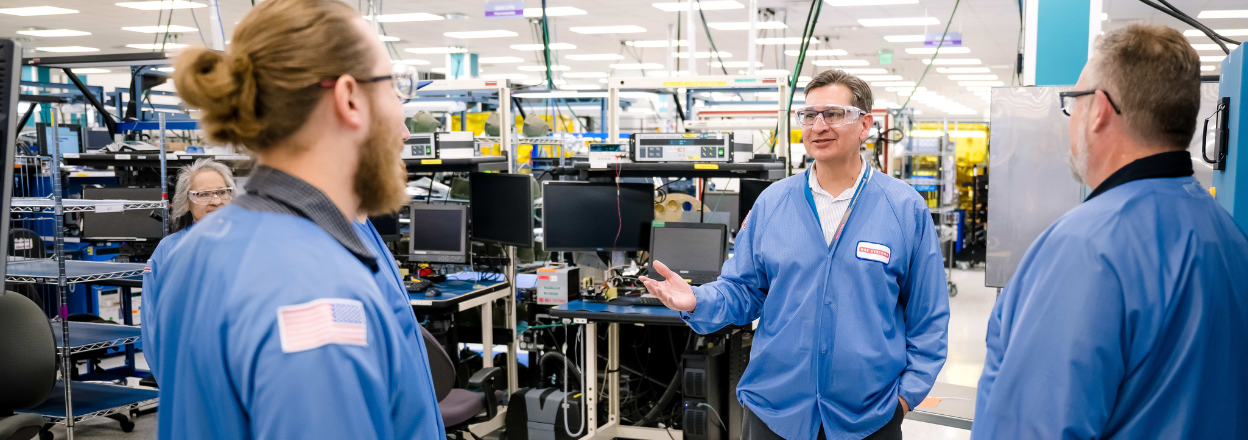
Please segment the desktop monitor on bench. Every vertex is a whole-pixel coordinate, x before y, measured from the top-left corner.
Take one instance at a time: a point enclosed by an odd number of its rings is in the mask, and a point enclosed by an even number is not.
[[[543,184],[542,217],[544,248],[549,251],[635,251],[647,249],[649,233],[654,216],[654,185],[649,183],[624,183],[618,184],[551,181]]]
[[[100,213],[83,213],[80,228],[80,235],[83,239],[106,240],[145,239],[159,240],[164,236],[162,222],[160,216],[164,214],[162,209],[130,210],[120,212]],[[82,187],[82,198],[86,200],[118,200],[157,201],[161,200],[161,188]]]
[[[472,238],[479,241],[497,243],[525,248],[533,248],[533,210],[532,179],[528,174],[470,173],[470,205],[472,232]]]
[[[37,123],[36,128],[40,154],[44,156],[50,156],[53,151],[53,133],[59,132],[59,150],[61,155],[78,153],[82,153],[82,144],[81,127],[78,125],[59,124],[58,130],[54,130],[48,123]]]
[[[655,223],[651,236],[651,261],[660,261],[691,284],[696,285],[706,284],[717,279],[727,256],[727,226],[720,223],[668,223]],[[665,279],[651,268],[648,276],[661,281]]]
[[[427,204],[418,202],[410,205],[409,242],[409,261],[440,264],[468,264],[467,207],[462,205],[442,204]]]

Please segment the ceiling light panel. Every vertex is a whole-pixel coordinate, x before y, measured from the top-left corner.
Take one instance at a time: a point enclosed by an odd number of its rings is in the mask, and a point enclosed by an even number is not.
[[[518,44],[509,46],[511,49],[527,51],[544,51],[544,45],[540,44]],[[574,45],[569,43],[551,43],[549,46],[550,50],[572,50],[578,48]]]
[[[750,22],[719,22],[717,23],[709,23],[708,26],[713,29],[720,30],[750,30]],[[777,21],[763,21],[755,23],[755,29],[787,29],[787,25],[785,23]]]
[[[858,78],[867,81],[900,81],[904,78],[899,75],[859,75]]]
[[[956,81],[965,80],[997,80],[999,79],[997,75],[990,74],[984,75],[966,74],[962,75],[957,74],[953,75],[948,75],[948,79]]]
[[[672,46],[672,40],[637,40],[635,41],[626,41],[625,44],[629,46],[646,48],[653,47],[668,47]],[[688,46],[688,40],[680,40],[676,42],[676,46],[680,47],[684,47]]]
[[[390,36],[384,35],[379,35],[379,40],[383,42],[396,42],[401,40],[397,37]]]
[[[70,9],[48,6],[38,6],[36,7],[6,8],[0,8],[0,14],[20,16],[35,16],[56,15],[77,13],[80,11]]]
[[[770,37],[768,38],[756,38],[756,44],[761,45],[801,45],[801,37]],[[820,40],[812,37],[809,41],[811,45],[819,44]]]
[[[716,10],[741,9],[746,6],[738,2],[730,0],[708,0],[694,2],[693,6],[695,10],[699,9],[704,10]],[[677,12],[688,11],[690,6],[689,2],[664,2],[660,3],[653,3],[652,6],[666,12]]]
[[[884,81],[880,82],[873,82],[869,84],[874,87],[912,87],[916,85],[916,83],[912,81]]]
[[[934,60],[924,58],[922,61],[924,64],[947,65],[977,65],[982,64],[982,61],[978,59],[946,59],[938,58]]]
[[[918,26],[937,25],[941,24],[940,20],[935,17],[909,17],[907,18],[892,18],[870,19],[860,19],[856,20],[863,26],[870,27],[912,26]]]
[[[1195,50],[1202,51],[1222,51],[1221,47],[1216,44],[1193,44],[1191,45]],[[1231,43],[1225,43],[1228,49],[1233,50],[1239,46]]]
[[[115,3],[116,6],[141,10],[160,10],[183,9],[202,8],[207,6],[207,4],[181,0],[164,0],[162,1],[148,1]]]
[[[917,4],[919,0],[824,0],[825,4],[836,7],[863,6],[881,6],[894,5]]]
[[[580,61],[602,61],[621,60],[625,58],[623,55],[617,54],[575,54],[563,56],[566,59]]]
[[[543,72],[547,70],[545,66],[518,66],[517,68],[522,71]],[[551,71],[565,71],[570,70],[569,66],[554,65],[549,67]]]
[[[68,29],[51,29],[47,30],[22,30],[16,31],[17,34],[38,37],[70,37],[91,35],[90,32],[72,30]]]
[[[611,64],[610,68],[618,70],[634,70],[657,69],[662,69],[665,67],[661,64],[655,63],[624,63],[620,64]]]
[[[942,47],[938,50],[940,54],[965,54],[971,52],[969,47]],[[909,54],[926,54],[928,55],[937,53],[937,48],[933,47],[930,48],[926,47],[921,48],[906,48],[905,52]]]
[[[581,34],[613,34],[636,33],[642,33],[646,32],[646,29],[642,27],[633,25],[618,25],[614,26],[602,26],[580,27],[572,27],[569,29],[573,32]]]
[[[1229,37],[1234,36],[1248,36],[1248,29],[1215,29],[1214,32],[1223,36]],[[1192,29],[1184,31],[1184,35],[1190,37],[1205,37],[1205,34],[1199,30]]]
[[[605,72],[568,72],[561,75],[565,78],[606,78],[610,76]]]
[[[838,69],[847,73],[857,75],[866,75],[887,74],[889,70],[882,68],[846,68],[842,69]]]
[[[1200,69],[1202,71],[1211,71],[1216,70],[1217,67],[1212,65],[1202,65]]]
[[[696,59],[719,58],[729,58],[733,56],[731,53],[727,52],[719,51],[721,52],[696,52]],[[689,52],[676,52],[678,53],[673,53],[673,57],[678,58],[685,59],[689,58]]]
[[[1201,19],[1236,18],[1248,18],[1248,10],[1206,10],[1200,12],[1197,18]]]
[[[889,42],[899,43],[925,42],[925,35],[893,35],[891,36],[885,36],[884,39]]]
[[[444,36],[452,38],[461,39],[497,38],[515,37],[519,35],[515,32],[504,30],[485,30],[483,31],[470,31],[448,32],[443,33]]]
[[[868,66],[870,63],[866,60],[814,60],[811,64],[818,66],[852,67],[859,66]]]
[[[483,58],[479,58],[477,63],[484,64],[501,64],[516,63],[520,63],[526,61],[522,58],[516,57],[487,57]]]
[[[436,21],[445,20],[444,16],[426,13],[401,13],[399,14],[382,14],[378,16],[377,21],[381,23],[419,22],[424,21]],[[366,15],[365,19],[370,19],[372,18]]]
[[[937,73],[956,74],[988,73],[992,71],[987,67],[950,67],[948,68],[937,68]]]
[[[176,25],[171,25],[169,26],[162,25],[158,26],[144,26],[122,27],[123,30],[142,33],[170,33],[193,32],[198,31],[198,28]]]
[[[171,43],[154,44],[150,43],[141,43],[139,44],[127,44],[126,47],[128,48],[146,50],[166,50],[181,49],[189,46],[185,44]]]
[[[556,7],[546,7],[546,16],[551,17],[568,16],[587,15],[587,12],[578,8],[567,6],[560,6]],[[523,12],[524,17],[529,18],[538,18],[542,17],[542,8],[538,7],[533,8],[525,8]]]
[[[67,53],[96,52],[97,52],[101,49],[96,48],[79,46],[62,46],[58,47],[36,47],[35,50],[44,52]]]
[[[962,87],[977,86],[993,87],[1004,86],[1004,81],[959,81],[957,84]]]
[[[733,68],[745,68],[749,66],[749,61],[728,61],[721,63],[716,61],[710,63],[710,66],[718,68],[720,67]],[[762,67],[765,65],[761,62],[754,62],[756,68]]]
[[[419,47],[417,48],[407,48],[403,50],[408,53],[425,54],[440,54],[461,53],[465,53],[468,51],[464,48],[456,47]]]
[[[806,56],[845,56],[849,54],[846,51],[841,49],[823,49],[819,50],[806,50]],[[785,50],[785,55],[794,57],[799,56],[801,50]]]
[[[1220,62],[1227,57],[1224,55],[1213,55],[1211,56],[1200,56],[1200,62]]]

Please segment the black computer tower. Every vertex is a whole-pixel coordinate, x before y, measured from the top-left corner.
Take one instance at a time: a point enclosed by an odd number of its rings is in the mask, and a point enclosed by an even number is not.
[[[728,376],[726,370],[728,357],[723,349],[689,352],[683,356],[682,394],[684,398],[683,407],[683,433],[686,439],[695,440],[716,440],[727,439],[726,428],[728,412]]]

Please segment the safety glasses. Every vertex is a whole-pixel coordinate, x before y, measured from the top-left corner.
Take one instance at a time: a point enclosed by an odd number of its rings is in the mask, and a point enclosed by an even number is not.
[[[852,106],[830,105],[808,105],[796,111],[794,117],[794,122],[805,127],[809,127],[814,125],[817,121],[821,121],[826,125],[830,127],[838,127],[848,125],[858,121],[860,117],[866,114],[865,110]]]
[[[232,199],[233,187],[222,188],[200,191],[189,191],[189,199],[194,203],[201,205],[205,205],[210,204],[215,198],[224,204],[229,203]]]
[[[1059,102],[1061,110],[1066,116],[1070,116],[1076,102],[1076,98],[1095,94],[1098,90],[1090,90],[1088,91],[1081,91],[1059,92]],[[1108,93],[1103,90],[1099,90],[1100,91],[1105,94],[1107,101],[1110,103],[1116,114],[1121,115],[1121,112]]]
[[[406,64],[393,64],[391,75],[385,75],[362,79],[357,79],[357,83],[371,83],[389,80],[392,81],[394,91],[400,101],[406,101],[412,99],[416,96],[416,91],[420,86],[417,71],[413,66]],[[336,78],[319,82],[319,86],[325,88],[332,88],[336,82]]]

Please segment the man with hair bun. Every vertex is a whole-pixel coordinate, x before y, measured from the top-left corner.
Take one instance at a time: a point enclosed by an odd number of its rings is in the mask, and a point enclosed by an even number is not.
[[[1247,439],[1248,345],[1242,340],[1248,329],[1248,241],[1229,215],[1193,177],[1192,157],[1187,150],[1200,116],[1200,58],[1183,33],[1163,25],[1132,25],[1102,34],[1072,91],[1059,93],[1061,108],[1069,118],[1071,169],[1076,180],[1094,189],[1085,201],[1052,224],[1029,248],[995,306],[988,323],[986,360],[978,389],[972,439]]]
[[[392,64],[381,42],[357,12],[340,0],[268,0],[257,4],[235,28],[228,52],[189,47],[177,58],[174,82],[183,101],[201,111],[201,125],[211,140],[245,147],[259,158],[242,195],[196,224],[167,259],[157,282],[161,297],[150,315],[159,332],[148,341],[157,355],[147,359],[160,374],[159,438],[166,439],[433,439],[446,437],[420,331],[391,254],[376,240],[376,231],[358,218],[395,212],[409,200],[405,193],[406,173],[398,154],[407,135],[400,104],[420,87],[409,67]]]

